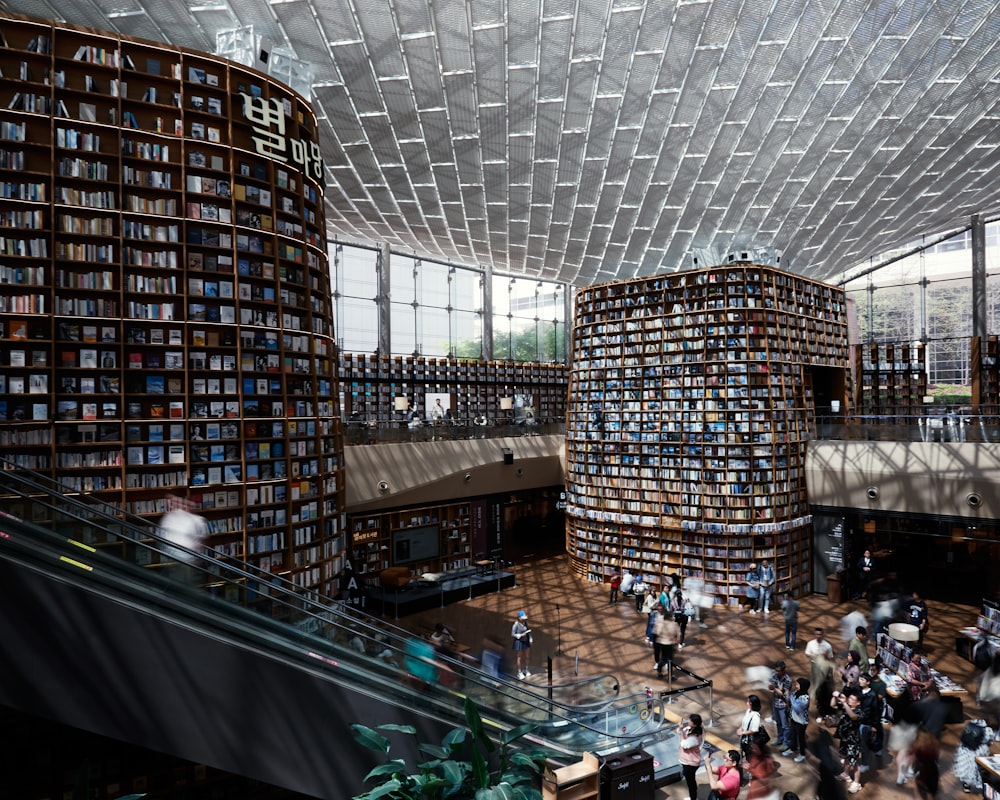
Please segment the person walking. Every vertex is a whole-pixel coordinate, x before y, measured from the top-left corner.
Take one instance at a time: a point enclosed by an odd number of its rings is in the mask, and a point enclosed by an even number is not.
[[[208,524],[205,519],[193,512],[196,506],[194,502],[188,498],[175,494],[166,498],[167,513],[160,519],[159,526],[161,537],[172,544],[163,546],[161,552],[167,563],[172,563],[168,573],[177,580],[193,586],[203,577],[196,566],[200,560],[197,554],[201,552],[209,532]]]
[[[635,604],[636,612],[638,613],[642,611],[645,597],[648,587],[641,574],[638,574],[632,586],[632,590],[635,600]]]
[[[531,675],[527,665],[527,655],[532,643],[531,629],[527,626],[527,613],[522,610],[517,613],[516,619],[512,627],[512,645],[515,652],[515,658],[518,678],[523,679]]]
[[[680,634],[678,648],[683,648],[685,645],[686,628],[690,617],[689,610],[693,611],[693,607],[686,600],[682,592],[678,589],[671,599],[671,608],[674,618],[680,629]]]
[[[809,640],[805,648],[805,654],[811,663],[811,682],[816,708],[822,712],[829,706],[829,694],[827,689],[824,685],[829,678],[834,660],[834,652],[832,646],[825,638],[824,628],[816,627],[814,631],[814,638]]]
[[[797,647],[797,638],[798,616],[800,604],[795,598],[792,592],[786,592],[786,593],[781,605],[784,620],[785,630],[785,646],[787,650],[794,651]]]
[[[629,569],[623,569],[620,587],[621,594],[626,596],[632,593],[635,578]]]
[[[656,664],[657,676],[662,677],[664,665],[668,666],[668,676],[672,669],[674,658],[674,648],[680,640],[680,627],[674,620],[672,614],[661,604],[658,610],[658,614],[655,624],[655,632],[654,653]]]
[[[616,570],[615,573],[611,576],[610,583],[609,604],[616,604],[618,601],[619,593],[621,582],[621,577]]]
[[[857,652],[859,657],[858,664],[861,672],[866,673],[870,671],[870,661],[867,647],[868,633],[866,626],[857,626],[855,630],[855,635],[849,644],[849,650]]]
[[[696,774],[702,762],[701,751],[704,740],[703,724],[701,716],[694,712],[682,721],[679,728],[680,737],[679,744],[679,762],[682,768],[682,775],[688,790],[688,797],[684,800],[698,800],[698,786],[696,778]]]
[[[990,666],[984,670],[977,681],[976,699],[984,714],[988,714],[987,720],[1000,730],[1000,693],[1000,650],[992,658]]]
[[[746,761],[747,768],[750,778],[746,800],[778,800],[778,789],[773,784],[778,767],[767,745],[757,741],[751,744],[749,756]]]
[[[911,763],[915,778],[914,785],[914,795],[917,800],[930,800],[938,795],[940,776],[939,760],[940,754],[940,741],[933,733],[920,729],[917,734],[911,750]]]
[[[976,757],[987,757],[991,754],[990,745],[995,736],[994,730],[988,726],[984,719],[973,719],[968,722],[963,730],[954,756],[953,771],[962,785],[964,792],[981,794],[983,790],[982,775],[976,763]]]

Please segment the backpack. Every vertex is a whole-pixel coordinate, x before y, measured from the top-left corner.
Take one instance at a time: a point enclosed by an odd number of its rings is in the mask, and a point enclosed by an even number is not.
[[[977,721],[970,721],[966,725],[962,732],[960,739],[960,744],[964,747],[970,750],[975,751],[980,747],[985,738],[985,726],[981,723]]]

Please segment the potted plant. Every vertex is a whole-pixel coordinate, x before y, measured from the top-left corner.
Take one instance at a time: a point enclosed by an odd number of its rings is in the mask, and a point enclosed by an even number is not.
[[[439,798],[453,798],[457,800],[541,800],[541,794],[537,786],[548,752],[541,749],[512,749],[512,743],[529,733],[534,726],[525,724],[503,733],[499,747],[486,735],[480,715],[472,701],[466,697],[464,710],[467,726],[453,729],[444,738],[440,746],[418,742],[418,749],[431,758],[410,770],[404,759],[393,759],[371,770],[365,778],[365,782],[380,780],[378,784],[365,793],[355,796],[354,800],[376,800],[381,797],[396,800],[433,800]],[[357,741],[370,749],[389,754],[390,741],[378,731],[394,731],[415,735],[417,730],[412,726],[389,724],[374,729],[353,723],[352,730]]]

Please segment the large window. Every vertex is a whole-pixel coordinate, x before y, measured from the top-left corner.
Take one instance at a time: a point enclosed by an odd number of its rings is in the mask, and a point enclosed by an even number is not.
[[[553,362],[565,362],[565,287],[560,284],[547,283],[525,278],[497,278],[494,282],[493,330],[494,336],[494,358],[502,360]]]
[[[845,289],[855,304],[859,342],[887,343],[924,342],[927,347],[929,385],[967,387],[971,379],[969,338],[972,333],[972,267],[971,232],[964,231],[923,251],[909,255],[885,267],[846,284]],[[1000,330],[1000,222],[986,224],[987,334],[997,334]]]
[[[337,342],[343,352],[374,352],[378,346],[378,319],[376,299],[378,294],[377,267],[379,255],[376,250],[345,246],[336,244],[329,260],[331,265],[334,308],[334,320]]]
[[[493,308],[485,311],[484,271],[394,253],[388,258],[389,292],[390,355],[414,355],[433,357],[484,358],[484,313],[493,314],[493,359],[566,363],[566,286],[524,278],[494,277],[492,289]],[[378,271],[382,266],[378,250],[337,243],[332,256],[336,334],[342,351],[354,353],[375,353],[379,342],[379,290]]]

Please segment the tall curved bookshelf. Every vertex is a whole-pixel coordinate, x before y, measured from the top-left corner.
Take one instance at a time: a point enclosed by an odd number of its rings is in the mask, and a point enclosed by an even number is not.
[[[27,17],[0,18],[0,186],[4,199],[0,227],[0,446],[18,464],[48,473],[70,491],[90,494],[156,521],[171,494],[187,495],[210,523],[210,546],[314,589],[331,592],[343,558],[343,446],[337,404],[336,363],[324,227],[323,176],[315,117],[306,99],[268,76],[218,57],[152,42]]]
[[[592,286],[577,292],[567,427],[567,549],[576,574],[602,583],[621,568],[641,573],[656,586],[672,575],[703,580],[716,604],[738,606],[745,594],[745,576],[750,563],[769,557],[777,571],[776,591],[804,591],[810,586],[812,525],[805,489],[805,449],[815,429],[814,377],[821,382],[824,398],[846,401],[848,350],[844,291],[766,266],[738,264]]]

